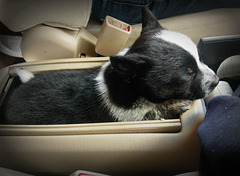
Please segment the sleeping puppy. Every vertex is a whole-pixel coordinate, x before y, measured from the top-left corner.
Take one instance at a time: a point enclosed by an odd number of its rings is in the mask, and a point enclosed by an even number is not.
[[[143,8],[142,32],[140,36],[132,46],[131,48],[123,51],[121,55],[114,55],[110,57],[110,61],[105,63],[100,67],[84,70],[75,70],[55,71],[45,72],[34,76],[29,73],[23,71],[17,72],[21,79],[28,80],[15,90],[14,90],[6,102],[4,120],[5,124],[62,124],[96,122],[131,121],[152,120],[166,118],[166,119],[179,118],[179,115],[188,110],[192,100],[203,98],[211,92],[218,83],[218,78],[213,71],[200,61],[196,46],[188,37],[180,33],[167,30],[160,25],[157,20],[147,8]]]

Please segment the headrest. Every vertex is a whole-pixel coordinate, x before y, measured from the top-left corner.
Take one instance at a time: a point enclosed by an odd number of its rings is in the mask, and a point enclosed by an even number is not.
[[[219,67],[217,71],[217,74],[220,79],[225,78],[240,78],[240,55],[236,55],[229,57],[222,62]]]
[[[53,26],[69,28],[73,28],[86,27],[91,13],[92,0],[69,0],[65,1],[55,0],[40,0],[42,1],[32,0],[2,0],[0,3],[0,21],[4,24],[11,30],[17,32],[23,31],[32,27],[38,24],[44,23],[45,24],[50,24]]]

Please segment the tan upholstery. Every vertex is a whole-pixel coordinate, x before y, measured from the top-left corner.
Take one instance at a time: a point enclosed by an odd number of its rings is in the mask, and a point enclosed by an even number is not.
[[[80,170],[76,171],[69,176],[109,176],[107,175],[98,173],[86,171],[85,171]]]
[[[95,47],[97,40],[95,36],[94,36],[83,28],[80,28],[76,30],[71,30],[62,28],[58,28],[45,25],[37,25],[23,32],[23,36],[21,44],[21,49],[23,58],[28,62],[38,61],[45,60],[54,59],[75,58],[79,58],[83,53],[85,57],[94,57],[98,55],[95,52]]]
[[[240,8],[232,8],[228,9],[216,9],[203,12],[181,15],[174,17],[159,20],[160,23],[164,28],[175,31],[178,31],[187,35],[193,40],[195,44],[198,44],[199,40],[204,37],[214,36],[231,35],[240,33]],[[125,46],[127,47],[131,45],[136,39],[139,35],[141,31],[141,23],[136,25],[132,25],[132,32]],[[97,36],[100,30],[101,24],[90,20],[89,25],[88,23],[87,29],[96,36]]]
[[[20,172],[13,170],[5,168],[0,167],[0,175],[3,176],[34,176],[29,174],[28,174],[21,172]]]
[[[159,21],[162,26],[167,29],[180,32],[185,34],[193,40],[195,44],[198,44],[199,40],[204,37],[217,36],[227,35],[240,34],[240,7],[235,9],[219,9],[196,13],[177,16],[160,20]],[[127,44],[129,47],[139,34],[141,30],[141,25],[133,25],[132,28],[132,35]]]
[[[196,172],[181,173],[183,174],[175,175],[178,176],[201,176],[199,172],[195,171]]]
[[[223,78],[240,78],[240,55],[234,55],[236,56],[232,56],[224,60],[220,65],[217,71],[217,73],[218,77],[222,79]]]
[[[32,175],[25,173],[9,169],[0,167],[0,175],[3,176],[35,176],[33,175]],[[82,176],[80,175],[85,176],[109,176],[107,175],[94,172],[85,171],[81,170],[78,170],[69,175],[70,176]],[[67,176],[66,174],[65,176]]]
[[[91,12],[92,0],[78,0],[58,1],[40,0],[42,1],[20,0],[22,1],[16,0],[0,0],[0,21],[6,25],[9,29],[16,32],[23,31],[32,27],[39,24],[44,23],[50,24],[54,26],[59,26],[69,28],[77,28],[82,27],[87,25]]]

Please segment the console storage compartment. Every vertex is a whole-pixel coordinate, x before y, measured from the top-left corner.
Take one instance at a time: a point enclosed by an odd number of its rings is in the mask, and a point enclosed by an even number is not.
[[[204,116],[204,106],[201,100],[196,100],[193,104],[191,109],[182,115],[180,119],[166,120],[131,122],[121,122],[82,124],[60,125],[0,125],[0,165],[3,167],[34,174],[45,175],[43,174],[54,175],[66,175],[80,169],[113,175],[127,175],[131,174],[138,175],[142,173],[151,174],[167,173],[171,170],[172,173],[178,173],[182,171],[196,170],[198,166],[198,160],[200,152],[200,145],[196,133],[197,128],[201,122]],[[36,74],[40,72],[50,70],[73,69],[84,69],[98,66],[107,61],[109,57],[99,57],[97,58],[48,60],[36,62],[13,65],[0,70],[1,92],[1,103],[8,91],[14,76],[12,70],[17,67],[30,71]]]

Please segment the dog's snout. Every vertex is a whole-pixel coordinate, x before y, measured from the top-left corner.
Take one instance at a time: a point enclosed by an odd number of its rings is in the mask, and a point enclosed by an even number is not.
[[[219,81],[219,79],[217,75],[214,75],[212,79],[212,82],[210,86],[212,90],[213,89],[218,85]]]

